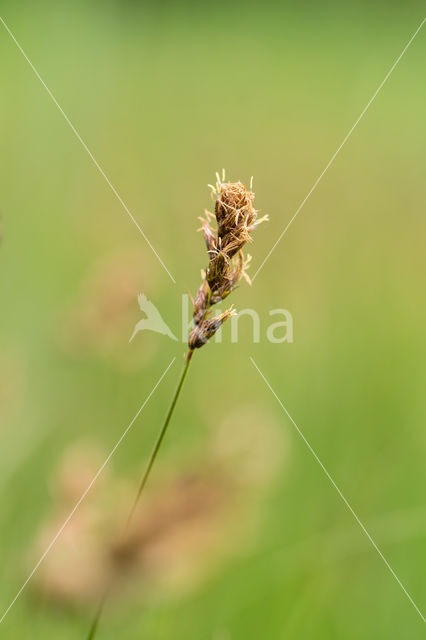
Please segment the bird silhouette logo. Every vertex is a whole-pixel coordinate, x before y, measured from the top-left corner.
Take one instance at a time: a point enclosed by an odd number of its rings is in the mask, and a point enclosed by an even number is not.
[[[134,339],[135,335],[141,331],[148,330],[165,335],[175,341],[178,340],[163,319],[160,313],[153,303],[147,299],[147,297],[143,294],[138,294],[138,303],[141,311],[147,316],[136,323],[133,333],[129,341],[130,342]]]

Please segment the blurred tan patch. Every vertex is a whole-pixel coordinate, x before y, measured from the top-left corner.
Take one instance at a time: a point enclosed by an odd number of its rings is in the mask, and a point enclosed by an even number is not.
[[[65,351],[73,357],[80,357],[90,353],[114,359],[125,369],[139,367],[152,360],[157,351],[158,337],[153,334],[150,339],[129,344],[129,339],[135,323],[141,316],[137,301],[138,292],[155,288],[152,272],[147,272],[144,267],[143,252],[139,249],[131,248],[95,263],[83,282],[80,290],[65,311],[59,324],[58,339]]]
[[[93,603],[101,594],[106,585],[112,583],[116,600],[142,599],[147,600],[182,595],[210,577],[229,556],[245,551],[254,539],[262,497],[282,465],[284,448],[277,425],[254,409],[247,409],[246,418],[238,411],[239,422],[235,423],[231,416],[220,425],[202,450],[191,453],[190,458],[177,461],[173,465],[159,461],[129,528],[125,529],[126,518],[134,497],[135,487],[127,478],[113,473],[101,477],[99,485],[86,498],[41,566],[34,582],[35,589],[53,602],[74,606]],[[55,503],[45,525],[37,536],[36,551],[41,554],[54,536],[105,458],[88,444],[68,450],[53,478]]]
[[[105,546],[108,538],[102,534],[102,512],[97,506],[93,495],[89,494],[63,531],[50,554],[40,566],[35,584],[35,590],[57,603],[80,604],[93,597],[95,593],[99,593],[108,578],[109,572],[105,554]],[[52,512],[38,534],[35,546],[35,552],[41,555],[48,546],[74,507],[76,503],[94,476],[102,461],[102,454],[91,445],[83,444],[76,447],[71,447],[66,453],[50,483],[54,504]],[[108,480],[104,476],[103,483]]]

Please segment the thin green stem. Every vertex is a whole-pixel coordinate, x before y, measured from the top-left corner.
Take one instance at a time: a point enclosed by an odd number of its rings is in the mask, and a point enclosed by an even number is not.
[[[166,433],[185,379],[193,353],[192,349],[187,355],[185,364],[177,387],[161,430],[159,434],[156,442],[152,451],[133,504],[128,517],[126,525],[126,531],[132,519],[141,495],[146,485],[152,468]]]
[[[108,597],[109,589],[106,589],[101,599],[90,629],[89,634],[87,640],[94,640],[98,627],[101,616],[104,609],[107,598]]]
[[[125,532],[126,532],[134,515],[137,506],[142,493],[147,483],[151,471],[165,436],[176,405],[187,374],[190,362],[194,351],[190,350],[187,355],[184,367],[176,389],[162,427],[152,451],[142,478],[134,501],[126,523]],[[87,640],[93,640],[96,635],[100,619],[102,615],[110,589],[108,586],[102,597],[91,626]]]

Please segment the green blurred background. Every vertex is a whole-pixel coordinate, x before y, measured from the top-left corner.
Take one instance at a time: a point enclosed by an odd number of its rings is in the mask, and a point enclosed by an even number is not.
[[[254,178],[257,205],[271,220],[257,231],[251,250],[255,271],[423,18],[420,4],[375,4],[159,3],[95,2],[3,2],[1,14],[176,279],[174,285],[91,161],[3,26],[0,30],[1,244],[0,477],[1,611],[5,610],[38,559],[33,540],[52,506],[52,475],[63,453],[86,436],[111,449],[174,355],[177,359],[110,463],[136,486],[181,368],[183,345],[157,334],[139,334],[132,344],[127,341],[140,314],[135,296],[142,290],[157,306],[175,332],[179,332],[182,293],[196,290],[206,258],[197,218],[211,203],[207,184],[223,166],[231,180]],[[237,423],[241,407],[275,421],[284,440],[285,454],[273,484],[257,500],[258,531],[248,547],[241,531],[226,559],[194,589],[152,600],[134,600],[106,612],[98,638],[242,640],[264,638],[419,638],[424,630],[421,619],[248,359],[252,355],[419,607],[426,602],[425,428],[426,410],[425,266],[425,70],[426,36],[424,27],[250,289],[244,284],[232,297],[237,308],[256,308],[262,320],[262,341],[253,345],[249,319],[242,320],[239,344],[230,344],[229,329],[224,327],[222,344],[210,344],[196,355],[158,466],[177,460],[207,441],[207,435],[232,412]],[[59,608],[35,597],[30,583],[0,626],[0,638],[84,639],[92,608]],[[269,344],[264,337],[269,308],[290,309],[294,319],[294,344]]]

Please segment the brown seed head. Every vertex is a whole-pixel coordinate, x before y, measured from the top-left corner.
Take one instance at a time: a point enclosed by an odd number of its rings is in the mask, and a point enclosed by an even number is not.
[[[216,199],[215,206],[215,214],[205,211],[206,217],[201,219],[203,233],[209,258],[209,262],[200,287],[193,302],[195,327],[189,336],[189,346],[191,350],[202,347],[214,334],[227,318],[234,314],[229,310],[214,319],[209,319],[211,306],[224,299],[233,291],[242,276],[250,283],[246,270],[250,261],[250,256],[244,257],[242,250],[245,244],[251,241],[250,232],[267,217],[257,220],[257,211],[253,208],[254,193],[240,182],[233,183],[225,182],[224,175],[221,181],[218,175],[217,185],[211,188]],[[218,225],[215,231],[211,225],[210,221],[214,216]]]

